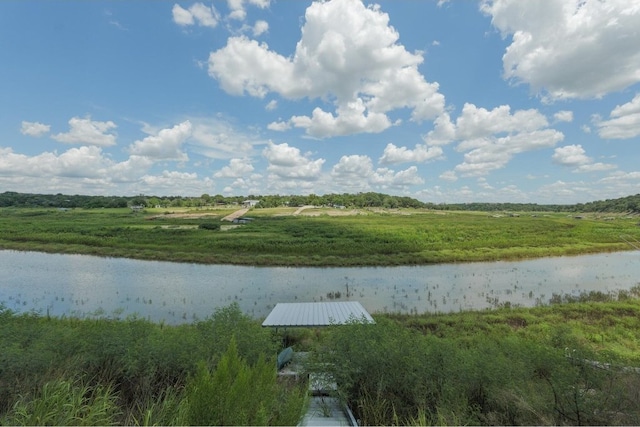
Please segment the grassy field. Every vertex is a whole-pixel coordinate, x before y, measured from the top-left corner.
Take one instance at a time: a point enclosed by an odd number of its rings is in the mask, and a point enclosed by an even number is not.
[[[640,366],[640,289],[636,288],[615,297],[598,293],[586,294],[577,301],[541,307],[492,310],[433,315],[375,315],[376,325],[353,324],[319,329],[295,329],[278,333],[261,327],[259,322],[242,314],[236,304],[219,309],[205,320],[176,326],[156,324],[135,317],[126,320],[57,318],[15,313],[0,307],[0,425],[295,425],[304,411],[306,384],[277,381],[273,360],[285,341],[297,351],[312,351],[307,371],[331,371],[339,386],[338,396],[348,403],[363,425],[636,425],[640,423],[640,374],[624,370]],[[609,364],[609,370],[594,366],[594,362]]]
[[[251,223],[237,227],[220,227],[222,218],[235,210],[230,208],[171,211],[152,209],[137,213],[127,209],[77,209],[71,210],[2,208],[0,212],[0,249],[8,249],[81,254],[185,262],[257,265],[310,266],[379,266],[519,259],[558,255],[568,255],[633,249],[619,237],[630,234],[636,241],[640,235],[637,217],[603,218],[587,214],[580,219],[564,214],[543,214],[497,215],[473,212],[446,212],[423,210],[375,210],[342,211],[334,209],[308,209],[294,216],[295,208],[253,209],[246,215],[255,219]]]

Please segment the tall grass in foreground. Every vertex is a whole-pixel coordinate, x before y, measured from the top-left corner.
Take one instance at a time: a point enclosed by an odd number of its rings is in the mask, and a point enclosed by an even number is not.
[[[68,426],[79,425],[83,426],[102,425],[117,425],[121,414],[117,404],[117,397],[110,385],[104,386],[89,386],[79,381],[70,381],[62,379],[57,379],[44,384],[42,388],[32,396],[22,396],[15,403],[7,415],[2,420],[2,425],[49,425]]]
[[[596,293],[565,303],[559,296],[553,306],[491,310],[433,315],[375,315],[376,325],[353,324],[320,330],[289,332],[285,338],[297,350],[315,350],[315,359],[308,369],[331,372],[338,385],[338,396],[346,401],[364,425],[474,424],[478,425],[640,425],[640,374],[628,367],[640,367],[640,301],[636,288],[615,300]],[[0,307],[0,425],[98,425],[297,424],[304,410],[305,392],[302,385],[278,382],[274,366],[281,339],[232,305],[216,311],[210,318],[188,325],[168,326],[132,318],[126,321],[61,319],[16,314]]]
[[[515,336],[504,337],[479,335],[470,340],[458,340],[453,337],[441,338],[422,335],[380,318],[377,326],[357,325],[335,329],[326,344],[324,366],[331,366],[341,395],[354,410],[363,425],[427,424],[520,425],[637,425],[640,420],[640,406],[638,402],[639,376],[620,371],[599,369],[588,364],[595,356],[581,348],[572,349],[572,359],[565,356],[566,351]]]
[[[522,308],[423,316],[376,316],[377,325],[353,324],[345,327],[335,326],[323,337],[318,362],[323,369],[329,366],[338,385],[339,394],[350,406],[364,425],[467,425],[637,425],[640,421],[640,371],[628,367],[640,368],[640,299],[627,297],[622,301],[583,301],[529,309]],[[630,343],[631,349],[621,349],[620,343]]]
[[[270,331],[260,327],[259,323],[240,312],[236,304],[218,310],[209,318],[190,325],[170,326],[134,319],[124,321],[61,319],[15,314],[0,307],[0,425],[181,425],[200,422],[200,418],[189,418],[194,400],[193,385],[198,378],[214,387],[201,397],[210,403],[199,411],[202,416],[214,417],[224,409],[254,408],[267,415],[259,420],[247,417],[244,422],[260,421],[279,424],[296,424],[301,413],[301,390],[277,382],[274,365],[278,345]],[[207,372],[228,372],[224,388],[220,386],[221,375],[204,376],[203,369]],[[268,391],[267,400],[253,391]],[[228,399],[227,388],[234,391],[234,399]],[[217,408],[212,402],[225,402]]]
[[[277,383],[274,365],[262,358],[254,365],[250,366],[240,357],[234,339],[213,372],[204,363],[199,364],[197,371],[187,382],[184,403],[185,410],[184,415],[185,424],[193,425],[296,425],[301,416],[305,399],[304,388],[295,387],[287,391]]]

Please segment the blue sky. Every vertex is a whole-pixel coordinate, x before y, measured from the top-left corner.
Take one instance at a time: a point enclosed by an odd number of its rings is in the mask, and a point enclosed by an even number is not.
[[[475,202],[577,203],[621,197],[640,193],[640,4],[626,0],[590,0],[382,1],[334,0],[325,2],[238,0],[206,2],[74,1],[0,1],[0,191],[103,195],[235,195],[382,192],[436,203]]]

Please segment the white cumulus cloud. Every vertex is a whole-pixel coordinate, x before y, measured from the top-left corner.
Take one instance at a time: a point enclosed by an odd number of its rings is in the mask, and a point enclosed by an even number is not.
[[[373,174],[370,179],[372,184],[376,185],[378,188],[382,189],[395,188],[395,189],[408,187],[414,185],[419,185],[424,183],[424,179],[419,176],[417,166],[412,166],[404,170],[396,172],[388,168],[378,168]]]
[[[226,46],[209,55],[209,73],[227,93],[237,95],[246,94],[262,98],[271,91],[289,99],[309,98],[330,101],[336,113],[317,107],[310,116],[295,116],[290,119],[292,126],[304,128],[308,134],[319,138],[365,132],[380,132],[392,125],[385,113],[400,108],[410,108],[412,120],[418,121],[435,118],[443,112],[445,102],[437,83],[428,83],[418,71],[418,65],[423,62],[422,52],[410,53],[398,42],[399,34],[389,23],[389,17],[376,6],[365,7],[361,1],[336,0],[329,2],[314,2],[307,10],[300,40],[293,55],[286,57],[270,49],[266,43],[260,43],[242,36],[229,38]]]
[[[230,19],[242,21],[246,19],[247,12],[246,11],[246,4],[248,3],[251,5],[256,6],[262,9],[269,7],[270,3],[270,0],[227,0],[227,4],[230,11],[228,16]]]
[[[279,132],[287,130],[291,128],[291,124],[287,121],[280,121],[278,122],[272,122],[267,125],[267,129],[275,131],[279,131]]]
[[[245,176],[247,176],[253,172],[254,168],[249,159],[235,158],[229,160],[229,164],[225,166],[219,171],[214,174],[214,177],[219,178],[239,178]]]
[[[640,82],[640,31],[640,9],[636,1],[620,0],[557,0],[535,1],[507,0],[484,0],[480,7],[482,12],[491,16],[493,25],[506,37],[511,36],[511,42],[503,56],[504,78],[514,81],[529,84],[533,91],[541,93],[543,97],[551,99],[588,98],[599,98],[611,92],[618,91]]]
[[[341,157],[338,163],[333,166],[330,175],[332,182],[340,187],[349,191],[365,191],[373,188],[383,190],[391,188],[396,189],[405,189],[410,186],[423,184],[424,180],[418,173],[417,166],[412,166],[406,169],[397,172],[388,168],[381,168],[375,169],[371,158],[365,155],[347,155]]]
[[[115,123],[111,121],[104,122],[98,121],[93,121],[90,117],[84,118],[74,117],[68,121],[70,128],[69,132],[56,134],[51,136],[54,140],[65,143],[78,144],[84,144],[105,147],[111,146],[116,144],[116,135],[108,132],[117,127]]]
[[[50,131],[50,125],[46,125],[38,122],[34,122],[22,121],[21,126],[21,133],[25,135],[36,137],[42,136]]]
[[[610,114],[610,120],[596,120],[596,124],[598,128],[598,133],[601,138],[610,139],[627,139],[640,135],[640,92],[629,102],[625,104],[616,106]]]
[[[341,157],[338,163],[334,165],[331,171],[331,177],[334,182],[344,188],[350,189],[351,191],[358,190],[365,190],[369,188],[369,180],[374,171],[373,164],[371,158],[365,155],[346,155]]]
[[[256,21],[253,27],[253,35],[257,37],[269,31],[269,23],[263,20],[259,20],[257,21]]]
[[[552,157],[554,162],[562,165],[571,166],[578,166],[586,164],[591,162],[593,160],[587,156],[585,151],[581,145],[567,145],[569,146],[560,147],[556,148]]]
[[[483,176],[494,170],[504,168],[516,154],[553,146],[565,137],[561,132],[548,128],[549,123],[544,115],[534,109],[512,111],[509,105],[503,105],[490,110],[466,103],[454,124],[448,114],[443,114],[436,120],[434,130],[428,133],[424,139],[427,145],[443,145],[457,140],[456,151],[464,153],[464,160],[453,169],[462,176]],[[440,177],[447,180],[451,175],[445,175]]]
[[[290,146],[286,143],[276,144],[269,142],[262,153],[269,163],[267,170],[274,180],[283,178],[301,180],[307,180],[311,181],[316,180],[320,177],[322,166],[325,162],[325,159],[311,159],[309,154],[303,155],[297,147]]]
[[[215,28],[217,26],[219,19],[219,15],[216,9],[212,6],[207,6],[199,2],[193,4],[187,9],[182,8],[179,4],[174,4],[172,11],[173,19],[176,24],[183,26],[197,25],[211,28]]]
[[[513,133],[530,132],[548,126],[548,122],[546,118],[535,109],[523,110],[518,110],[512,113],[509,105],[503,105],[490,110],[467,103],[463,106],[462,115],[456,120],[456,139],[463,139],[480,138],[495,134],[506,133]]]
[[[581,173],[582,172],[596,172],[609,170],[617,168],[615,165],[598,162],[594,163],[592,158],[586,155],[586,152],[581,145],[570,145],[556,148],[552,157],[553,161],[558,164],[574,168],[573,172]]]
[[[443,151],[441,147],[437,146],[430,147],[426,145],[416,144],[415,149],[409,149],[405,147],[399,147],[390,142],[385,148],[382,156],[379,160],[379,164],[395,164],[411,162],[421,163],[437,159],[442,157]]]
[[[554,114],[554,119],[558,122],[572,122],[573,120],[573,113],[572,111],[562,110]]]
[[[326,112],[319,108],[314,109],[311,117],[305,116],[294,116],[290,119],[290,123],[297,127],[305,128],[308,134],[312,136],[322,138],[326,137],[359,133],[378,133],[388,128],[391,124],[387,116],[382,113],[368,112],[361,98],[356,100],[337,107],[336,116],[329,112]]]
[[[172,160],[183,161],[188,160],[187,154],[181,150],[183,143],[192,135],[192,125],[188,120],[177,125],[172,128],[162,129],[155,135],[151,135],[141,140],[135,142],[129,146],[129,152],[133,155],[143,156],[155,160]]]
[[[114,183],[130,181],[134,181],[152,165],[150,161],[133,156],[126,161],[117,163],[104,154],[101,147],[93,146],[81,146],[72,148],[60,154],[48,152],[44,152],[35,156],[29,156],[15,153],[9,148],[0,148],[0,175],[7,177],[16,176],[33,178],[45,182],[57,182],[61,178],[72,178],[69,188],[85,188],[93,183],[98,183],[108,186]]]

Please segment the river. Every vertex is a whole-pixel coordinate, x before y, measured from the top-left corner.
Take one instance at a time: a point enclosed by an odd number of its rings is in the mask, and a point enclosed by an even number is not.
[[[577,294],[591,291],[614,292],[626,290],[640,283],[640,251],[622,252],[518,261],[431,265],[427,266],[340,268],[257,267],[176,263],[62,254],[0,250],[0,303],[15,312],[34,312],[44,315],[60,316],[125,318],[134,315],[158,322],[177,324],[205,318],[213,313],[215,309],[236,302],[244,312],[258,319],[264,318],[277,302],[341,301],[358,300],[371,312],[431,313],[490,308],[505,303],[526,306],[548,303],[553,294]]]

